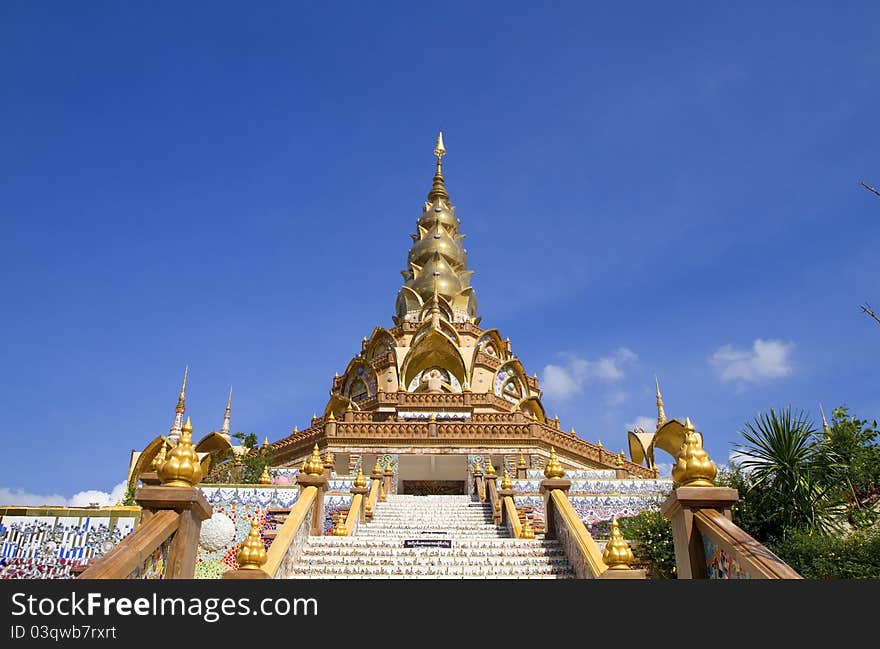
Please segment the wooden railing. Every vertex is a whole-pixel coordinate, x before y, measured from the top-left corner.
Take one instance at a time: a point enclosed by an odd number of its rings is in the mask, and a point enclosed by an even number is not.
[[[282,525],[267,552],[267,560],[261,569],[271,578],[284,575],[291,571],[293,566],[297,561],[311,529],[312,517],[315,502],[318,495],[318,487],[309,486],[305,487]]]
[[[739,498],[738,491],[730,488],[703,486],[684,486],[673,491],[661,508],[663,515],[671,521],[676,555],[676,571],[678,579],[744,579],[801,579],[800,575],[770,550],[735,524],[732,519],[732,506]]]
[[[519,515],[513,497],[505,495],[502,499],[502,524],[506,525],[508,531],[513,538],[521,538],[522,534],[522,530]]]
[[[212,509],[198,489],[183,487],[170,487],[149,485],[136,490],[135,500],[142,508],[140,523],[137,528],[100,559],[90,564],[80,575],[78,579],[121,579],[125,578],[144,579],[192,579],[194,575],[201,523],[212,515]]]

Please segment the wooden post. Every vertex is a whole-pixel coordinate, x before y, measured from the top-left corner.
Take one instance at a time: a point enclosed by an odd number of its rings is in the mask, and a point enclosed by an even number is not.
[[[497,483],[497,474],[485,476],[486,486],[488,498],[491,503],[493,510],[493,521],[497,526],[501,521],[501,501],[498,496]]]
[[[384,489],[387,499],[387,496],[392,494],[393,482],[393,470],[389,467],[383,474],[384,485]]]
[[[301,472],[297,474],[296,482],[303,488],[310,486],[318,487],[313,507],[310,531],[310,535],[317,536],[322,536],[325,513],[324,501],[326,492],[330,486],[326,475],[312,475]]]
[[[725,517],[732,521],[731,507],[740,498],[738,493],[734,488],[718,487],[680,487],[673,491],[661,507],[661,512],[665,518],[671,521],[674,541],[676,562],[676,571],[678,579],[703,579],[707,577],[707,569],[701,536],[694,523],[694,513],[701,509],[714,509],[722,512]]]
[[[558,489],[566,493],[569,491],[571,484],[570,480],[563,478],[546,478],[540,482],[540,491],[544,500],[545,524],[545,539],[555,539],[557,534],[555,527],[554,505],[551,496],[551,492]]]
[[[201,523],[212,515],[212,507],[197,488],[189,487],[169,487],[147,485],[137,490],[135,500],[145,511],[153,514],[161,510],[174,510],[180,514],[179,525],[169,548],[165,566],[165,579],[192,579],[194,575]]]
[[[369,490],[365,487],[354,487],[349,491],[352,493],[353,497],[358,494],[362,495],[359,511],[359,523],[366,523],[366,516],[365,509]]]

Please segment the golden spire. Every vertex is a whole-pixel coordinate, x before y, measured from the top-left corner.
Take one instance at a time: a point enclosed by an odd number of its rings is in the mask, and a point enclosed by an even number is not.
[[[523,454],[520,454],[520,456],[518,462],[518,468],[527,468],[527,464],[525,458]]]
[[[163,486],[172,487],[193,487],[201,480],[202,476],[201,466],[198,457],[192,444],[192,433],[193,429],[189,416],[181,430],[181,435],[177,444],[171,451],[167,459],[157,472]]]
[[[442,131],[438,132],[436,145],[434,149],[434,154],[437,159],[434,180],[431,190],[428,195],[428,200],[433,202],[437,198],[448,200],[449,197],[446,191],[442,171],[442,157],[446,155],[446,150],[443,142]]]
[[[659,386],[659,380],[655,375],[656,397],[656,402],[658,413],[657,426],[658,430],[667,420],[664,408],[662,397]]]
[[[346,408],[346,412],[350,412],[353,411],[352,401],[350,397],[348,400],[348,402]]]
[[[485,469],[485,473],[486,477],[491,477],[496,476],[496,471],[490,457],[488,464],[487,462]]]
[[[268,437],[265,437],[262,446],[263,450],[264,449],[270,448],[269,447]]]
[[[259,478],[259,484],[267,485],[271,483],[271,478],[268,471],[268,465],[264,467],[264,468]]]
[[[575,429],[572,427],[570,431],[570,435],[571,437],[575,437],[576,436]]]
[[[555,451],[555,448],[551,446],[549,459],[544,471],[545,477],[549,479],[561,478],[565,476],[565,472],[559,461]]]
[[[348,532],[345,523],[345,517],[341,511],[337,514],[337,520],[335,525],[332,531],[332,536],[347,536]]]
[[[303,471],[309,475],[322,475],[324,470],[324,465],[320,455],[317,443],[314,446],[311,456],[307,459],[303,466]]]
[[[634,559],[632,551],[620,531],[618,523],[615,517],[612,521],[610,540],[606,543],[602,559],[611,570],[621,570],[630,569]]]
[[[619,454],[616,456],[615,465],[618,467],[623,467],[624,465],[624,461],[625,457],[624,452],[622,449]]]
[[[501,490],[512,490],[513,486],[512,478],[507,471],[505,471],[501,482]]]
[[[521,532],[521,538],[529,540],[535,539],[535,534],[527,514],[526,514],[523,526]]]
[[[335,416],[332,410],[331,409],[327,417],[327,421],[335,421]]]
[[[362,488],[366,486],[366,480],[361,467],[359,463],[358,467],[358,471],[353,485],[357,488]]]
[[[826,440],[830,440],[830,427],[826,418],[826,417],[822,406],[820,402],[819,408],[821,415],[824,436]]]
[[[169,442],[173,445],[177,443],[181,432],[181,426],[183,419],[183,415],[185,411],[185,393],[188,371],[188,365],[185,370],[181,388],[175,412],[175,417],[167,437]]]
[[[185,412],[185,392],[187,380],[188,372],[188,366],[186,366],[181,388],[176,409],[176,412],[181,413]]]
[[[250,532],[240,547],[236,555],[236,560],[239,565],[239,570],[256,570],[266,563],[267,559],[267,555],[264,544],[259,531],[259,524],[256,519],[252,519]]]
[[[154,457],[151,463],[151,467],[154,471],[158,471],[159,467],[163,465],[166,460],[166,443],[163,441],[158,452]]]
[[[231,405],[232,391],[232,387],[230,386],[225,412],[222,425],[221,424],[220,434],[229,437],[230,433]]]
[[[696,433],[694,427],[689,418],[685,420],[686,438],[679,451],[672,472],[672,480],[679,486],[711,487],[717,472],[716,467],[702,446],[702,440]]]
[[[597,442],[596,446],[600,449],[604,448],[602,442],[600,438]]]

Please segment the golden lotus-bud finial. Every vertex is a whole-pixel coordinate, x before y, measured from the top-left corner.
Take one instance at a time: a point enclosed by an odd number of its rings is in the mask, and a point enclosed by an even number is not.
[[[521,538],[526,539],[535,539],[535,534],[533,529],[530,523],[530,521],[526,514],[525,518],[521,533]]]
[[[382,467],[381,462],[379,457],[377,456],[372,472],[372,476],[376,477],[382,475]]]
[[[166,445],[164,441],[163,441],[158,452],[154,457],[151,463],[151,467],[154,471],[158,471],[159,467],[163,465],[166,460]]]
[[[332,410],[331,410],[328,415],[327,417],[327,421],[335,421],[335,416]]]
[[[609,541],[606,544],[603,554],[603,560],[609,569],[616,570],[630,569],[634,559],[632,551],[629,545],[623,537],[616,519],[612,519],[611,534]]]
[[[345,517],[341,511],[338,514],[336,523],[332,531],[332,536],[347,536],[348,532],[345,523]]]
[[[572,427],[570,431],[570,435],[571,437],[575,437],[576,435],[575,429]]]
[[[496,476],[496,470],[490,458],[490,459],[485,468],[485,475],[488,477],[492,477]]]
[[[483,474],[483,468],[480,461],[480,457],[475,457],[473,462],[472,469],[473,474]]]
[[[262,444],[262,448],[265,449],[269,448],[270,445],[269,444],[268,437],[265,437],[263,442]]]
[[[512,479],[509,473],[505,470],[501,483],[501,490],[510,490],[513,488],[513,484]]]
[[[617,456],[615,461],[615,465],[618,467],[623,467],[625,458],[624,452],[622,449],[619,454]]]
[[[335,463],[335,454],[331,452],[328,451],[325,455],[324,462],[325,466],[327,465],[331,465]]]
[[[312,454],[307,460],[303,468],[306,474],[311,475],[322,475],[324,470],[324,464],[321,458],[317,442],[313,448]]]
[[[366,479],[359,464],[358,468],[358,472],[355,479],[354,484],[356,488],[362,488],[366,486]]]
[[[271,477],[268,470],[268,465],[264,467],[264,468],[259,478],[259,484],[267,485],[271,483]]]
[[[545,477],[549,479],[561,478],[566,474],[556,454],[555,448],[551,447],[550,452],[550,456],[544,471]]]
[[[236,555],[236,561],[238,562],[240,570],[256,570],[266,563],[267,559],[267,555],[264,544],[259,531],[259,522],[254,518],[251,522],[251,528],[249,534],[241,545]]]
[[[167,459],[157,471],[160,480],[163,486],[178,487],[193,487],[202,479],[202,470],[199,460],[192,443],[192,433],[193,429],[189,416],[186,421],[181,430],[181,435],[177,444],[168,455]]]
[[[352,399],[349,399],[346,407],[346,412],[350,412],[353,411]]]
[[[393,474],[393,467],[392,462],[390,458],[388,458],[384,467],[384,473],[387,474]]]
[[[520,454],[518,462],[518,468],[527,468],[527,464],[525,458],[523,454]]]
[[[600,449],[604,448],[601,440],[600,438],[597,442],[596,446]]]
[[[686,438],[681,447],[672,471],[672,479],[679,486],[708,487],[713,486],[713,481],[717,473],[717,469],[708,454],[703,448],[700,436],[696,434],[694,427],[689,418],[685,421]]]

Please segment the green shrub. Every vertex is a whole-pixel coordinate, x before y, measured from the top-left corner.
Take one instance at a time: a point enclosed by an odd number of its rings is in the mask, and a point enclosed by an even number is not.
[[[858,530],[843,538],[819,533],[810,533],[804,530],[791,530],[784,539],[771,544],[771,549],[806,579],[880,579],[880,529],[875,527],[868,530]]]
[[[668,579],[675,578],[675,554],[671,524],[658,511],[647,510],[634,517],[617,519],[624,538],[631,542],[632,549],[635,556],[640,562],[646,566],[649,573],[653,578]]]

